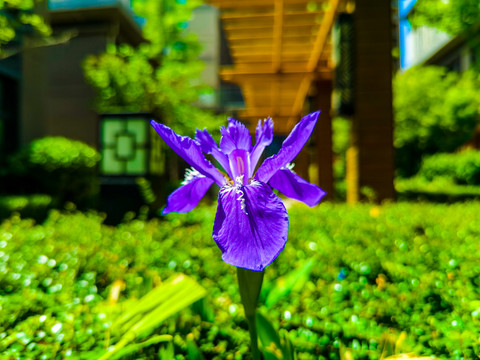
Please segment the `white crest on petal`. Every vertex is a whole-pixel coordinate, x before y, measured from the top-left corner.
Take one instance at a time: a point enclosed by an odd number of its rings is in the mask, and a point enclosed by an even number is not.
[[[239,175],[241,176],[237,176],[235,179],[235,183],[238,185],[236,186],[243,186],[243,179],[244,175]]]
[[[294,163],[290,163],[286,164],[283,168],[282,166],[282,169],[287,169],[293,172],[294,172],[293,169],[295,165]]]
[[[245,200],[244,196],[244,192],[240,186],[237,186],[236,189],[236,193],[238,196],[237,200],[241,202],[241,209],[247,216],[248,214],[246,208]]]
[[[249,214],[248,213],[246,209],[246,200],[244,196],[245,194],[243,188],[244,187],[243,183],[243,179],[244,175],[239,176],[235,178],[235,183],[228,183],[219,191],[222,193],[229,191],[235,191],[236,195],[238,195],[239,196],[235,199],[240,202],[241,210],[247,215]],[[258,185],[261,184],[257,181],[253,179],[251,179],[249,185]]]
[[[189,183],[193,180],[197,178],[206,177],[200,173],[195,169],[192,167],[185,170],[185,177],[181,184],[184,185],[185,185]]]
[[[251,179],[250,180],[249,185],[252,186],[256,186],[261,185],[261,183],[255,179],[253,178]]]

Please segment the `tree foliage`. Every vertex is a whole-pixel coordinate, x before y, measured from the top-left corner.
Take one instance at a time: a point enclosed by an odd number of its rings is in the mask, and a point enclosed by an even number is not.
[[[480,23],[480,6],[478,0],[418,0],[410,16],[410,20],[413,26],[418,27],[424,25],[436,28],[452,35],[457,35],[467,30],[473,25]]]
[[[12,43],[14,41],[19,38],[20,34],[37,34],[43,36],[50,36],[51,30],[48,24],[46,24],[42,16],[34,12],[35,4],[41,2],[40,0],[0,0],[0,57],[5,56],[5,47]]]
[[[479,75],[472,72],[466,72],[462,74],[450,72],[440,67],[429,66],[412,68],[396,77],[394,81],[394,106],[396,118],[396,126],[394,142],[397,156],[397,168],[400,176],[411,176],[419,169],[422,155],[438,152],[452,152],[471,138],[478,123],[478,115],[480,103],[480,97],[477,90],[480,85]]]
[[[192,105],[202,93],[212,91],[200,82],[200,74],[204,65],[198,58],[201,50],[201,46],[195,34],[186,31],[193,9],[200,5],[201,1],[146,0],[134,2],[134,9],[138,15],[146,19],[143,35],[147,42],[135,47],[126,44],[109,46],[106,52],[98,56],[92,55],[85,60],[84,67],[86,79],[98,93],[96,105],[99,112],[132,111],[146,111],[156,114],[163,122],[167,122],[176,130],[182,133],[191,132],[197,126],[206,126],[220,123],[219,117],[198,109]]]

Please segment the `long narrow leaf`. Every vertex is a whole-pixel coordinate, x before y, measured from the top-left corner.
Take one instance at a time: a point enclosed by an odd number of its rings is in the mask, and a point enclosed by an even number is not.
[[[194,282],[189,284],[181,289],[168,299],[167,299],[151,312],[145,316],[135,325],[129,330],[125,336],[126,337],[132,336],[136,337],[143,332],[157,326],[167,318],[185,308],[206,295],[206,290]]]
[[[258,334],[260,341],[262,353],[263,353],[265,360],[276,360],[283,359],[282,347],[279,335],[276,331],[273,326],[266,317],[264,317],[261,313],[257,312],[256,321]]]
[[[284,276],[279,278],[274,284],[266,288],[266,292],[262,296],[265,300],[265,306],[270,307],[277,303],[281,299],[286,297],[292,290],[301,289],[305,284],[308,280],[311,272],[317,260],[313,258],[308,261],[301,267],[294,270],[290,272]]]
[[[117,328],[122,325],[132,325],[126,331],[119,341],[114,346],[110,347],[108,352],[101,357],[100,360],[110,359],[126,349],[130,343],[141,338],[146,334],[150,333],[154,330],[166,319],[172,315],[180,311],[206,295],[206,290],[197,283],[191,278],[182,274],[175,277],[158,287],[154,289],[135,304],[138,308],[132,309],[128,313],[121,316],[119,321],[115,322]],[[133,322],[140,315],[139,321]]]
[[[120,359],[125,356],[136,353],[142,349],[149,346],[162,342],[168,342],[172,340],[172,335],[158,335],[153,337],[143,342],[129,345],[125,347],[110,358],[111,360],[115,360]]]
[[[189,280],[194,281],[182,274],[178,274],[169,278],[169,279],[159,286],[155,288],[148,293],[131,306],[131,310],[130,310],[118,318],[111,326],[112,331],[130,320],[137,315],[148,312],[157,306],[183,286],[190,283]]]

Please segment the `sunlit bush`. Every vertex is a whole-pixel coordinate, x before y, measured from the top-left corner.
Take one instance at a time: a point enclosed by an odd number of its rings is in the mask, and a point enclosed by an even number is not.
[[[313,210],[303,206],[292,206],[289,210],[291,220],[288,243],[276,262],[267,268],[261,309],[278,327],[288,330],[300,359],[340,359],[340,348],[350,347],[354,359],[379,359],[382,349],[384,334],[407,332],[407,338],[400,350],[425,355],[434,354],[443,359],[473,359],[480,351],[477,344],[480,316],[479,287],[480,271],[478,249],[480,203],[467,203],[455,205],[403,204],[346,206],[325,203]],[[193,338],[205,359],[244,359],[248,351],[248,334],[235,281],[235,269],[221,261],[221,253],[210,236],[215,213],[213,208],[201,207],[189,214],[170,214],[163,220],[142,221],[134,220],[114,228],[102,225],[103,217],[93,214],[53,212],[42,226],[14,217],[0,225],[0,330],[0,352],[7,357],[43,358],[47,359],[67,357],[97,359],[107,344],[109,297],[114,284],[123,283],[125,287],[117,301],[128,304],[129,299],[138,298],[175,273],[182,272],[195,278],[209,292],[205,301],[165,322],[155,333],[172,335],[174,349],[178,359],[188,358],[188,344]],[[162,347],[151,345],[136,355],[135,359],[155,359]],[[292,271],[305,269],[306,264],[309,271],[298,279],[298,286],[287,288]],[[279,295],[273,298],[272,289]]]
[[[459,202],[469,200],[480,200],[480,186],[474,185],[460,185],[455,183],[453,179],[446,177],[436,177],[431,181],[420,175],[406,179],[398,178],[395,181],[395,186],[397,193],[398,200],[423,201],[428,201],[440,203],[448,203]]]
[[[394,82],[395,135],[394,140],[396,151],[396,163],[398,174],[405,177],[411,176],[417,172],[423,155],[439,152],[452,152],[473,137],[474,130],[478,123],[478,115],[480,103],[480,97],[478,92],[479,82],[478,75],[472,72],[466,72],[460,75],[454,72],[449,72],[444,68],[430,66],[412,68],[403,73],[398,74]]]
[[[61,203],[65,201],[72,201],[81,206],[90,203],[99,190],[99,184],[96,167],[100,159],[99,153],[92,147],[84,143],[62,137],[45,137],[33,141],[9,159],[10,169],[9,168],[11,193],[44,193],[54,196]]]
[[[438,177],[446,177],[451,179],[458,184],[480,185],[480,151],[471,150],[458,153],[441,153],[426,157],[423,161],[419,174],[423,176],[428,180],[432,180]]]

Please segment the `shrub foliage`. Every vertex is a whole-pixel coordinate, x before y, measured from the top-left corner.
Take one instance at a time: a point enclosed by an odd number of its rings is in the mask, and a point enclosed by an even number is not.
[[[416,173],[419,169],[422,155],[440,152],[452,152],[471,138],[478,123],[478,111],[480,104],[480,98],[477,89],[479,85],[478,75],[468,72],[461,75],[453,72],[448,72],[443,68],[430,66],[410,69],[396,76],[394,83],[395,134],[394,141],[396,152],[397,169],[400,176],[408,177]]]
[[[10,180],[8,185],[14,193],[22,192],[28,194],[35,193],[44,193],[53,196],[61,203],[65,201],[72,201],[80,206],[89,204],[98,192],[99,185],[96,166],[100,158],[99,153],[92,147],[81,142],[61,137],[45,137],[33,141],[9,159],[9,166]]]
[[[397,351],[437,356],[444,359],[474,359],[480,352],[478,345],[480,310],[479,294],[480,264],[477,250],[480,227],[478,222],[479,202],[454,205],[391,204],[380,207],[366,204],[355,207],[325,203],[313,210],[302,206],[293,206],[290,210],[291,223],[289,241],[277,260],[267,269],[261,310],[279,327],[288,331],[300,359],[338,359],[347,346],[354,359],[378,359],[382,351],[382,342],[386,335],[406,333],[408,337]],[[168,320],[155,331],[159,334],[170,334],[177,359],[187,358],[193,340],[205,359],[248,359],[248,336],[235,279],[235,269],[221,261],[221,254],[211,238],[214,209],[201,207],[188,214],[170,214],[165,220],[131,221],[115,228],[102,225],[103,217],[93,214],[52,212],[45,223],[38,225],[15,216],[0,226],[0,351],[6,356],[46,359],[65,358],[97,359],[106,347],[111,320],[109,312],[113,289],[123,282],[124,288],[118,301],[128,307],[129,299],[138,298],[175,273],[180,272],[193,276],[208,292],[207,298],[190,309]],[[164,350],[164,344],[145,347],[132,358],[152,359]]]
[[[480,185],[480,151],[470,150],[458,153],[440,153],[427,157],[423,160],[419,175],[421,175],[430,181],[438,177],[445,177],[451,179],[458,184]]]

